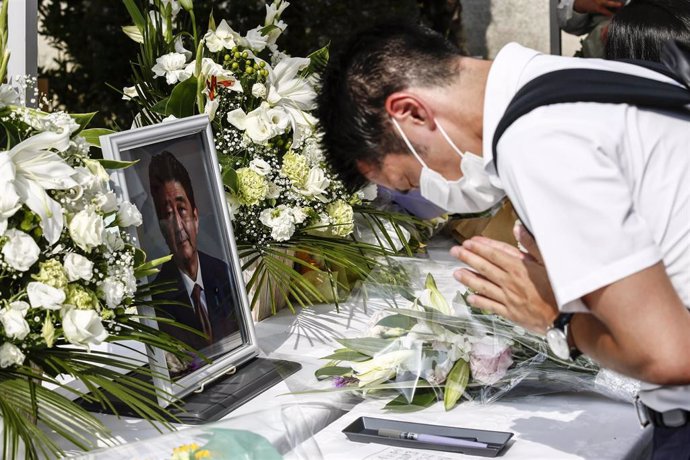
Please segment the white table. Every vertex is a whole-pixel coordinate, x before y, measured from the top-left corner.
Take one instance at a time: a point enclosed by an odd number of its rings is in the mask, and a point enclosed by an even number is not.
[[[462,455],[428,451],[410,451],[378,445],[349,442],[341,430],[359,416],[371,416],[438,424],[514,432],[516,436],[503,457],[513,459],[628,459],[645,458],[649,445],[649,434],[639,428],[632,405],[608,400],[589,393],[570,393],[504,399],[488,405],[467,402],[446,413],[440,403],[415,413],[386,413],[381,410],[386,401],[354,399],[346,393],[288,394],[327,386],[328,382],[317,382],[313,372],[324,363],[319,359],[338,347],[335,338],[360,336],[368,328],[369,316],[382,304],[368,303],[366,313],[361,301],[356,297],[336,310],[333,305],[323,305],[304,310],[295,315],[286,310],[256,325],[261,350],[270,358],[285,359],[301,362],[303,369],[230,414],[222,421],[223,427],[249,430],[262,435],[290,459],[314,458],[337,459],[429,459],[466,458]],[[119,420],[109,416],[102,417],[124,443],[150,438],[159,434],[144,421],[130,419]],[[453,264],[409,260],[406,265],[418,269],[420,275],[430,271],[435,276],[439,289],[450,299],[458,286],[448,274]],[[446,248],[437,246],[438,258],[442,258]],[[301,446],[292,452],[287,452],[299,442]]]

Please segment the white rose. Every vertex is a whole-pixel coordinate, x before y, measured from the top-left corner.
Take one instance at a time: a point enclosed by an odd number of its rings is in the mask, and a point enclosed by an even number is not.
[[[272,181],[268,181],[268,191],[266,195],[266,198],[273,199],[277,199],[280,195],[283,189]]]
[[[65,338],[72,344],[88,346],[93,345],[99,345],[108,337],[108,333],[103,326],[99,314],[94,310],[82,310],[73,308],[62,311],[62,325]]]
[[[326,176],[323,170],[317,166],[310,169],[304,189],[299,191],[306,196],[310,196],[323,201],[326,191],[330,184],[330,180]]]
[[[70,253],[65,256],[64,263],[63,264],[69,280],[71,283],[80,279],[88,281],[92,279],[93,273],[93,263],[84,256],[74,253]]]
[[[117,222],[120,227],[138,226],[142,224],[142,216],[137,207],[133,204],[124,200],[120,205],[117,214]]]
[[[121,303],[125,294],[125,288],[124,284],[113,277],[107,277],[101,284],[100,288],[102,296],[109,308],[114,309],[118,307]]]
[[[14,301],[9,304],[9,308],[18,311],[22,314],[22,317],[25,317],[30,306],[27,302],[23,301]]]
[[[64,302],[66,297],[64,291],[45,284],[40,282],[30,282],[27,287],[27,293],[29,298],[29,302],[32,308],[44,308],[50,310],[59,310]]]
[[[251,92],[254,97],[263,99],[265,98],[267,94],[267,90],[264,84],[260,83],[255,83],[252,87]]]
[[[262,176],[268,175],[271,171],[271,167],[268,162],[258,158],[252,160],[249,164],[249,168],[258,174]]]
[[[96,195],[92,201],[92,203],[99,207],[104,213],[110,213],[115,211],[118,207],[117,198],[115,193],[111,191],[107,191],[104,193],[100,193]]]
[[[6,336],[12,339],[22,340],[27,336],[30,331],[29,323],[24,319],[24,315],[21,310],[17,310],[12,308],[8,308],[0,310],[0,321],[4,328]]]
[[[5,342],[0,347],[0,368],[5,368],[9,367],[13,365],[21,365],[25,359],[24,355],[19,348],[9,342]]]
[[[89,252],[94,248],[103,243],[103,237],[105,226],[104,222],[101,216],[94,212],[87,209],[79,212],[74,216],[70,222],[68,227],[70,235],[76,244],[83,250]]]
[[[2,248],[2,254],[6,263],[15,270],[23,272],[31,268],[38,259],[40,254],[40,248],[31,236],[17,229],[10,229],[5,232],[5,236],[9,239]]]

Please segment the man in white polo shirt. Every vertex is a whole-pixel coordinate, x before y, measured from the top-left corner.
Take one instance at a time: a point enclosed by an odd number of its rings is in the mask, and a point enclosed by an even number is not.
[[[474,305],[494,311],[540,333],[563,331],[567,355],[575,346],[605,366],[644,381],[641,396],[655,424],[655,458],[690,458],[690,312],[690,128],[690,115],[642,109],[625,104],[573,103],[543,106],[518,119],[503,134],[496,150],[500,155],[495,169],[492,151],[493,135],[513,96],[523,85],[548,72],[570,68],[600,69],[641,76],[680,86],[675,80],[645,68],[625,63],[546,56],[515,44],[506,45],[493,62],[463,57],[437,34],[422,28],[397,24],[365,31],[349,42],[325,74],[318,104],[328,159],[348,184],[354,187],[370,181],[401,191],[419,188],[424,197],[451,212],[482,212],[509,196],[525,226],[532,231],[541,251],[546,270],[532,259],[484,239],[473,239],[453,252],[475,270],[462,270],[455,276],[478,293],[469,298]]]

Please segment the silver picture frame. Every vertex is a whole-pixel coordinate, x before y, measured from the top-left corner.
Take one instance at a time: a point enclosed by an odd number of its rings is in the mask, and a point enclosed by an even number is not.
[[[213,253],[213,258],[227,263],[228,279],[234,288],[233,299],[215,297],[219,304],[226,302],[225,308],[234,308],[237,330],[218,338],[199,351],[213,362],[197,362],[199,368],[184,369],[180,376],[175,376],[174,366],[169,363],[171,357],[159,349],[147,350],[150,367],[155,370],[154,383],[162,391],[158,398],[159,404],[164,407],[174,400],[194,392],[202,392],[206,385],[224,375],[234,373],[239,366],[259,355],[256,335],[233,232],[230,214],[226,200],[210,122],[204,114],[103,136],[100,138],[104,159],[119,161],[138,161],[134,166],[113,171],[111,176],[116,192],[139,207],[144,222],[139,228],[130,228],[130,235],[135,245],[147,252],[149,260],[165,255],[163,244],[168,245],[168,253],[178,254],[169,247],[168,238],[179,239],[178,237],[163,236],[163,221],[158,215],[161,208],[154,203],[156,196],[160,204],[160,187],[154,193],[148,182],[147,168],[154,156],[170,153],[186,168],[193,187],[192,200],[197,199],[194,210],[198,216],[195,239],[198,265],[197,280],[203,270],[202,249]],[[140,307],[139,314],[151,318],[160,313],[149,307]],[[160,329],[166,325],[153,320],[146,320],[147,324]],[[235,305],[226,305],[231,299]],[[185,273],[180,269],[180,278]],[[208,307],[208,299],[203,307]],[[206,231],[201,224],[208,226]],[[205,209],[201,210],[201,201]]]

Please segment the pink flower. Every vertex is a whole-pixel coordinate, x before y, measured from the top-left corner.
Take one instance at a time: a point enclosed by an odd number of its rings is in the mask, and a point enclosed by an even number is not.
[[[470,355],[470,369],[475,380],[486,385],[492,385],[501,379],[513,362],[511,354],[510,342],[503,339],[489,336],[485,336],[480,340],[473,343]]]

